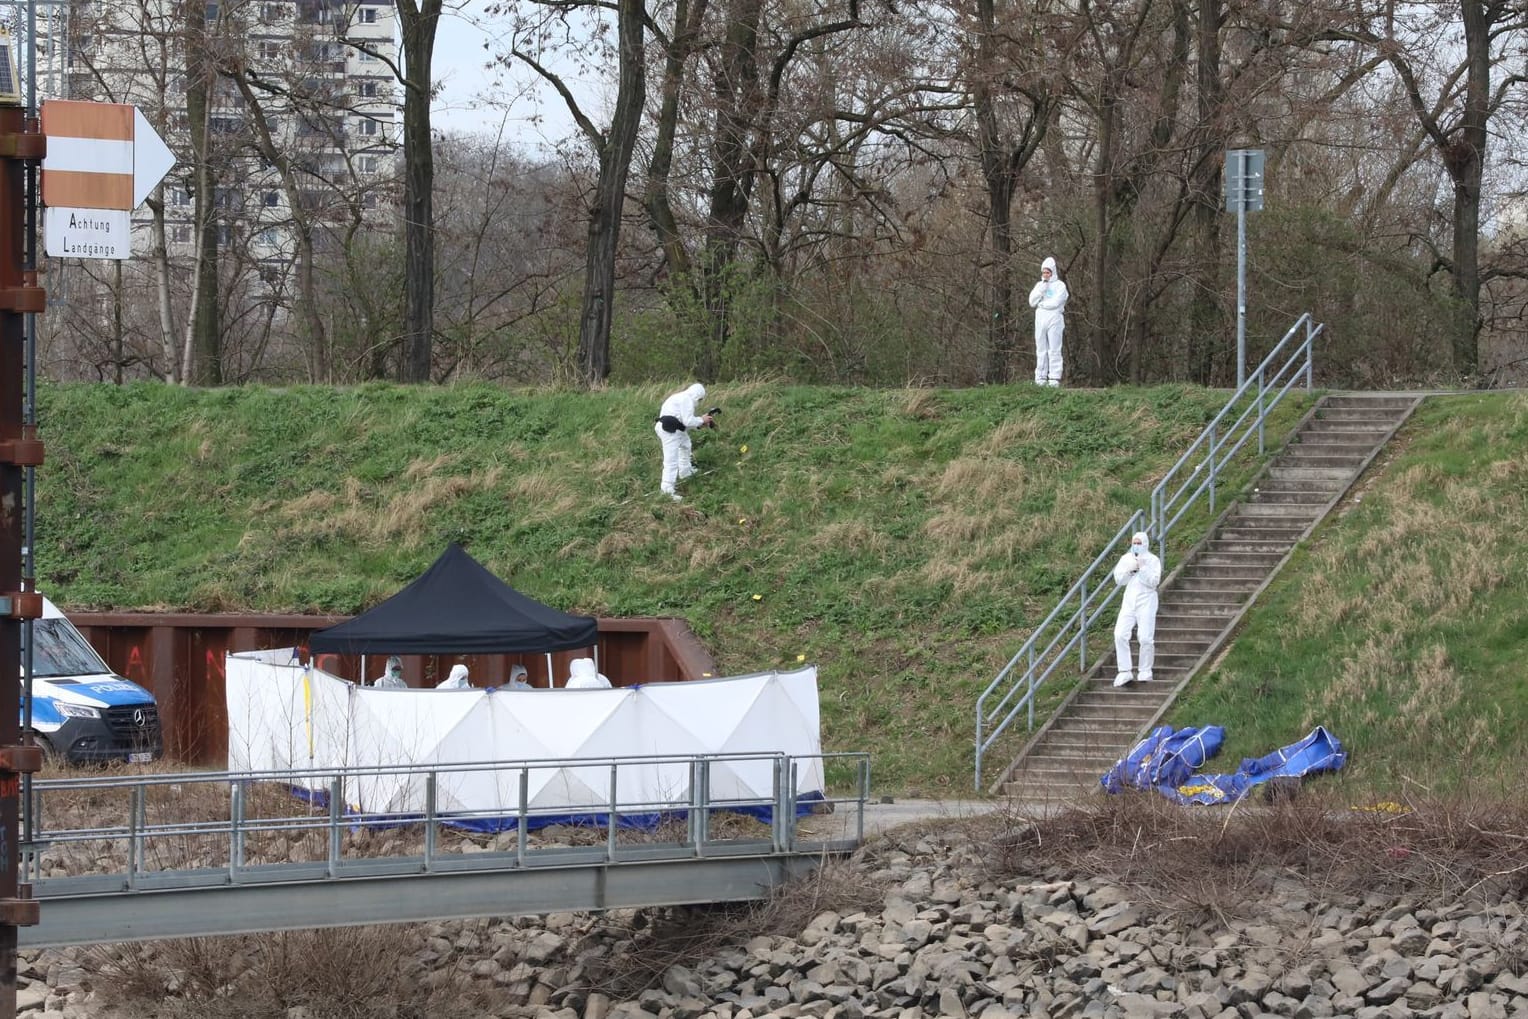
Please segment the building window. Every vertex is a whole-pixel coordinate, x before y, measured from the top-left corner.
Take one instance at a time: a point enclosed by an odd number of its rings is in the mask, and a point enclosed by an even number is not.
[[[359,53],[361,62],[366,63],[376,62],[377,58],[375,54],[367,50],[360,50]]]
[[[208,2],[205,8],[205,20],[211,22],[217,20],[219,11],[219,4],[216,2]]]
[[[279,192],[272,190],[268,190],[263,193],[262,198],[263,205],[268,208],[279,206],[280,202],[280,197]]]
[[[373,81],[368,81],[360,84],[359,93],[361,97],[372,98],[378,96],[378,84]]]
[[[267,24],[276,22],[282,19],[284,13],[282,4],[278,3],[264,3],[262,7],[262,20]]]
[[[377,160],[375,156],[367,155],[361,155],[358,160],[358,166],[360,171],[366,173],[374,173],[377,168]]]
[[[370,119],[363,119],[359,122],[358,129],[360,135],[366,137],[376,137],[379,133],[379,126],[377,121]]]
[[[281,43],[271,40],[265,40],[260,43],[260,56],[263,60],[272,61],[279,60],[282,54],[282,47]]]
[[[191,238],[191,228],[187,225],[176,225],[171,228],[171,242],[181,244],[190,242]]]
[[[190,195],[186,189],[177,187],[168,189],[168,196],[169,204],[176,207],[185,207],[191,204]]]
[[[367,7],[359,9],[359,22],[362,24],[375,24],[377,20],[377,12],[375,8]]]
[[[268,247],[275,247],[279,245],[280,241],[280,232],[274,228],[267,228],[260,231],[256,236],[256,242],[261,245]]]

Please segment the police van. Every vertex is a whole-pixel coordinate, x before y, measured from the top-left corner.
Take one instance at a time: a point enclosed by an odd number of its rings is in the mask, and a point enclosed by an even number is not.
[[[43,617],[33,621],[31,727],[35,741],[51,758],[72,764],[111,762],[146,763],[162,756],[163,744],[159,714],[153,695],[143,687],[114,674],[82,634],[49,600],[43,599]],[[21,720],[25,726],[25,704]]]

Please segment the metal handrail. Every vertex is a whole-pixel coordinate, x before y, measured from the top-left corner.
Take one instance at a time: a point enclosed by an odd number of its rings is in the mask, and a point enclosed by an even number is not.
[[[1150,533],[1165,564],[1169,537],[1184,515],[1206,497],[1212,515],[1224,469],[1255,434],[1259,456],[1265,452],[1265,421],[1293,386],[1303,379],[1305,390],[1312,388],[1312,350],[1323,328],[1306,312],[1293,324],[1151,492],[1149,510],[1136,510],[976,700],[975,753],[975,788],[981,791],[984,755],[1023,712],[1029,729],[1033,731],[1036,692],[1077,650],[1079,674],[1088,672],[1087,633],[1113,598],[1112,571],[1104,567],[1135,530]]]
[[[151,861],[146,849],[151,840],[213,837],[227,843],[228,857],[219,879],[193,868],[201,881],[248,883],[255,868],[245,858],[246,838],[252,834],[325,832],[327,878],[341,876],[345,831],[375,824],[400,824],[405,818],[352,812],[344,807],[343,789],[348,780],[377,775],[420,775],[426,782],[425,810],[405,820],[424,825],[423,870],[430,871],[446,854],[437,849],[436,826],[441,823],[487,817],[508,819],[503,831],[516,831],[515,864],[525,865],[529,824],[539,814],[595,813],[604,815],[606,862],[616,862],[623,850],[614,835],[623,815],[687,813],[689,838],[675,844],[694,857],[706,856],[710,812],[741,807],[772,807],[771,852],[796,852],[794,824],[799,770],[804,762],[846,762],[854,767],[856,788],[848,795],[824,795],[827,805],[857,805],[856,843],[864,838],[864,805],[869,799],[869,755],[862,752],[834,752],[802,755],[770,752],[522,760],[230,772],[199,772],[43,780],[33,784],[33,797],[26,807],[34,813],[36,841],[21,846],[23,874],[35,882],[39,856],[53,847],[69,843],[116,842],[124,846],[123,890],[134,890]],[[545,768],[609,769],[609,797],[604,803],[578,808],[530,808],[527,795],[529,774]],[[436,808],[435,786],[439,776],[474,771],[501,771],[519,780],[518,807],[446,812]],[[125,793],[128,802],[126,823],[84,828],[44,830],[41,803],[49,794],[70,793]],[[227,817],[149,823],[146,802],[149,789],[194,784],[227,786],[230,798]],[[690,794],[684,801],[620,798],[617,776],[622,767],[650,767],[655,764],[687,765],[692,777]],[[281,816],[249,816],[247,790],[258,781],[297,787],[303,780],[327,786],[328,803],[314,812]],[[746,761],[768,763],[773,771],[772,793],[763,799],[711,795],[711,765]],[[192,873],[170,867],[153,873]],[[262,874],[282,865],[263,864]]]

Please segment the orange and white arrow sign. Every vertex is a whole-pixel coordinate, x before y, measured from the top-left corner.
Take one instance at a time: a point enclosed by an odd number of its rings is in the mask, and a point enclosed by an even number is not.
[[[174,155],[136,107],[126,104],[52,100],[42,103],[42,129],[48,140],[48,151],[42,165],[41,194],[46,210],[45,229],[47,254],[56,256],[124,259],[131,255],[130,214],[175,164]]]

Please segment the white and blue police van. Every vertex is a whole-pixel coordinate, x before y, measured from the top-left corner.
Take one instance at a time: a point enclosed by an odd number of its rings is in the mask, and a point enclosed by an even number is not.
[[[33,621],[31,727],[35,742],[53,759],[75,765],[112,762],[146,763],[162,756],[163,744],[159,711],[151,692],[113,672],[89,642],[49,600],[43,599],[43,617]],[[26,723],[26,704],[22,705],[22,724]]]

